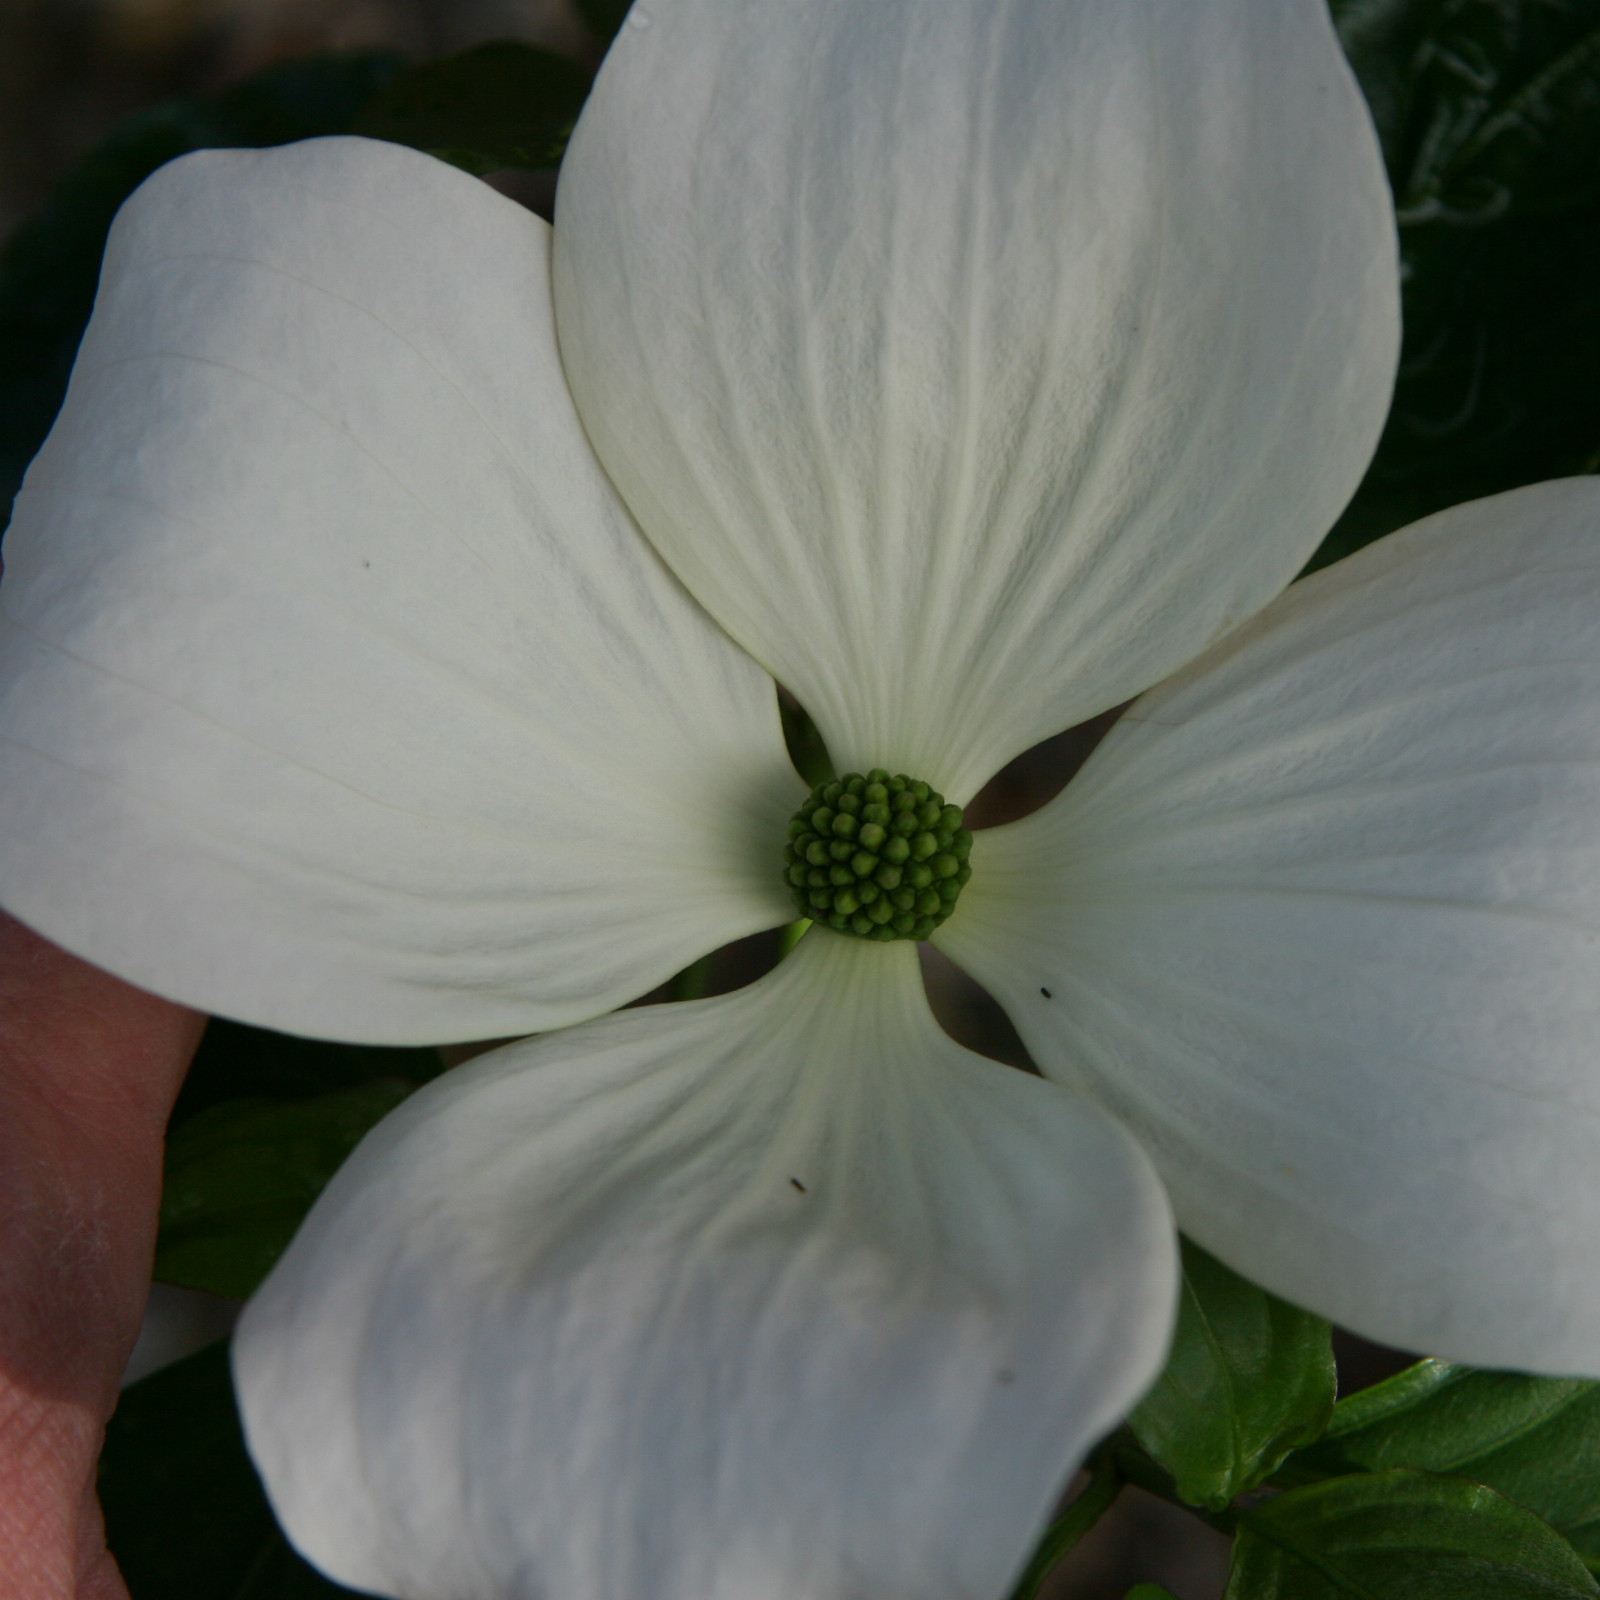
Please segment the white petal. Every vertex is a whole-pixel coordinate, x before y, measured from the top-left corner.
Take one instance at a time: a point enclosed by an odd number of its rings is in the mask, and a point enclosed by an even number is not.
[[[1169,1185],[1181,1224],[1212,1251],[1277,1292],[1392,1344],[1486,1365],[1600,1375],[1600,1279],[1593,1270],[1600,1164],[1600,479],[1581,478],[1514,492],[1429,519],[1298,585],[1235,637],[1137,703],[1055,803],[974,847],[974,875],[939,942],[1001,999],[1043,1067],[1100,1098],[1147,1144]]]
[[[425,1089],[376,1130],[337,1178],[242,1319],[234,1364],[250,1446],[291,1539],[339,1581],[418,1600],[991,1600],[1006,1590],[1074,1460],[1147,1386],[1163,1357],[1176,1279],[1172,1229],[1160,1187],[1134,1143],[1085,1100],[954,1046],[927,1012],[912,944],[870,945],[817,931],[766,981],[713,1001],[635,1010],[497,1052]]]
[[[712,625],[646,546],[589,450],[561,377],[549,299],[547,225],[457,170],[396,146],[335,138],[264,152],[204,152],[165,167],[130,199],[112,232],[98,301],[63,413],[18,496],[0,599],[0,896],[17,917],[124,978],[186,1003],[292,1031],[386,1042],[492,1036],[589,1017],[639,993],[709,947],[791,916],[775,864],[786,818],[802,793],[783,752],[770,679]]]
[[[1397,342],[1397,272],[1388,190],[1365,108],[1318,0],[1011,0],[739,3],[735,0],[647,0],[608,57],[563,166],[554,251],[558,332],[574,395],[597,450],[645,530],[693,592],[813,712],[842,767],[906,769],[962,801],[1019,750],[1141,691],[1268,600],[1296,573],[1357,484],[1385,416]]]

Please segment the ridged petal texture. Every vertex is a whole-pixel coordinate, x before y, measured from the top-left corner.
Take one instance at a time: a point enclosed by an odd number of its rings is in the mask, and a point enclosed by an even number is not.
[[[1360,479],[1386,413],[1397,340],[1397,276],[1390,199],[1373,132],[1320,0],[992,0],[988,3],[642,0],[608,57],[564,162],[556,222],[555,287],[560,343],[575,397],[597,451],[649,536],[708,609],[815,715],[841,770],[904,769],[963,804],[1011,755],[1148,687],[1267,601],[1295,575]]]
[[[1174,1236],[1161,1187],[1135,1143],[1084,1098],[963,1051],[941,1032],[927,1009],[912,945],[873,945],[815,929],[769,978],[713,1001],[632,1010],[501,1050],[434,1082],[379,1126],[338,1174],[239,1325],[234,1364],[249,1444],[290,1538],[341,1582],[415,1600],[991,1600],[1012,1581],[1076,1458],[1145,1388],[1163,1359],[1176,1283]]]
[[[18,497],[0,593],[0,892],[7,909],[82,956],[170,998],[289,1031],[373,1041],[431,1041],[526,1031],[592,1016],[638,994],[712,946],[792,916],[772,865],[801,787],[784,755],[771,680],[703,615],[641,537],[590,452],[562,379],[550,304],[547,225],[463,173],[397,146],[335,138],[264,152],[203,152],[161,169],[125,206],[109,243],[98,301],[61,416]]]
[[[1045,1072],[1095,1095],[1144,1141],[1167,1181],[1181,1225],[1210,1250],[1277,1292],[1388,1343],[1485,1365],[1600,1376],[1600,1279],[1593,1270],[1600,1164],[1600,480],[1549,483],[1456,508],[1405,530],[1300,584],[1205,658],[1137,702],[1060,797],[1030,819],[976,838],[973,879],[938,942],[999,996]]]

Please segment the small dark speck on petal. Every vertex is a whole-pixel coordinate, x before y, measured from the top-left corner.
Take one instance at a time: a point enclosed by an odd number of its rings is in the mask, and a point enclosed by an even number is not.
[[[1041,986],[1040,991],[1041,995],[1048,999],[1052,997],[1052,993],[1048,988]]]
[[[791,1177],[790,1181],[793,1187],[798,1191],[805,1194],[807,1191],[804,1185],[797,1178]]]
[[[997,1375],[998,1380],[1001,1384],[1008,1385],[1015,1381],[1015,1373],[1010,1369],[1001,1369]]]

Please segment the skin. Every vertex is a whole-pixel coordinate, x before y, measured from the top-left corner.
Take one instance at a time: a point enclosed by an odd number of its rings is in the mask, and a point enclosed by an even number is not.
[[[147,1296],[155,1241],[165,1125],[205,1022],[204,1016],[134,988],[78,959],[0,912],[0,1592],[10,1600],[127,1600],[126,1589],[107,1549],[95,1489],[95,1468],[105,1424],[117,1401],[119,1379],[138,1332]]]

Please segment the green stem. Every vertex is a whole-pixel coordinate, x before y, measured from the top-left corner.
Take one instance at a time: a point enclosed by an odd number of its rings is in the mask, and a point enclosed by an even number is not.
[[[1048,1577],[1064,1556],[1073,1549],[1115,1501],[1122,1485],[1122,1479],[1111,1451],[1103,1451],[1091,1459],[1091,1481],[1062,1515],[1046,1531],[1033,1557],[1013,1592],[1011,1600],[1034,1600]]]

